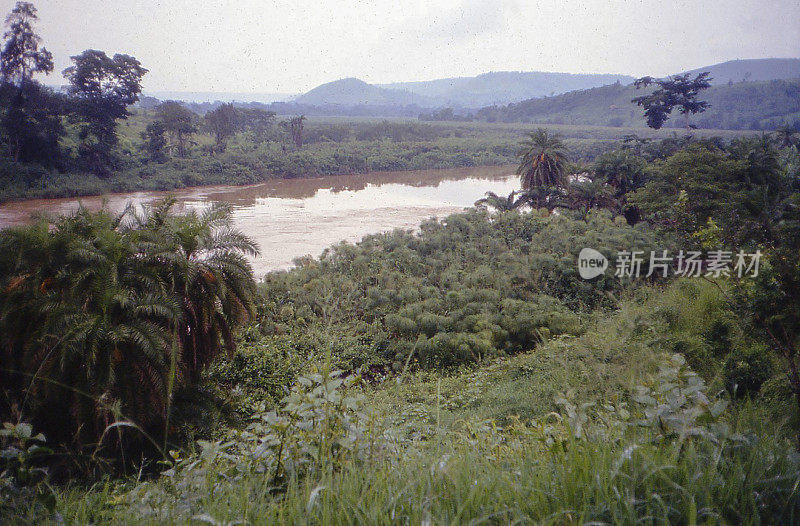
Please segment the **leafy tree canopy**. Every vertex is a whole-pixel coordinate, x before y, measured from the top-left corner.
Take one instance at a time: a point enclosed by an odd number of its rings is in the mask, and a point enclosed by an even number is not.
[[[54,67],[51,53],[44,47],[40,48],[41,38],[34,32],[33,25],[38,19],[36,7],[28,2],[17,2],[15,7],[6,18],[5,22],[8,29],[4,35],[4,41],[0,55],[0,71],[3,81],[21,85],[30,80],[33,74],[38,73],[50,74]]]
[[[678,75],[661,80],[648,76],[637,79],[634,84],[637,88],[646,88],[654,84],[660,87],[650,94],[635,98],[631,101],[644,108],[648,126],[655,129],[661,128],[668,119],[673,109],[677,107],[686,118],[686,127],[689,128],[689,115],[703,112],[708,106],[708,102],[697,100],[699,93],[710,86],[709,72],[702,72],[691,78],[691,74]]]

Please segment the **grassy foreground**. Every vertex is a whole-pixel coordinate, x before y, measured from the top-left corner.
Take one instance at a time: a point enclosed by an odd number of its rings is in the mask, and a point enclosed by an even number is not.
[[[67,524],[539,524],[631,523],[680,524],[791,524],[800,519],[800,460],[788,435],[795,423],[786,408],[769,401],[769,389],[756,401],[726,402],[719,394],[720,378],[699,378],[679,356],[664,352],[670,339],[702,330],[707,321],[724,313],[724,303],[714,285],[688,280],[663,289],[647,287],[631,294],[611,316],[598,316],[582,336],[554,338],[533,351],[447,374],[422,372],[392,378],[373,386],[344,381],[319,367],[320,374],[302,377],[280,411],[257,415],[248,431],[232,433],[217,442],[201,442],[197,456],[189,456],[154,481],[99,482],[90,488],[71,486],[58,491],[55,509]],[[282,465],[263,453],[279,447],[284,454]]]

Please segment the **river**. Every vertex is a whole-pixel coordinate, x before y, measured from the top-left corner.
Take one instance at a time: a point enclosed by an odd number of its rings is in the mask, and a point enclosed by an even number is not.
[[[98,209],[105,205],[111,210],[120,211],[130,202],[136,205],[146,205],[171,194],[177,198],[180,206],[190,209],[200,209],[216,202],[229,202],[232,206],[236,226],[259,244],[262,253],[251,261],[258,277],[270,271],[289,268],[295,258],[307,255],[319,256],[325,248],[339,241],[356,242],[367,234],[393,230],[397,228],[414,229],[422,221],[431,217],[442,217],[470,206],[489,190],[505,196],[520,185],[511,167],[475,167],[454,169],[390,172],[297,179],[280,179],[249,186],[218,186],[183,189],[170,192],[140,192],[73,199],[38,199],[0,204],[0,227],[24,224],[36,213],[68,214],[81,204],[90,209]]]

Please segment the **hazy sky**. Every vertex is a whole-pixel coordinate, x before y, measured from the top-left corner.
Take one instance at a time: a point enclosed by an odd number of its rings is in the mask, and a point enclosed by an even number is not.
[[[489,71],[530,70],[664,75],[735,58],[800,57],[800,2],[796,0],[559,0],[508,0],[374,1],[160,0],[38,0],[40,34],[55,57],[57,72],[45,80],[48,84],[61,84],[60,71],[69,64],[69,56],[90,48],[135,55],[150,72],[145,80],[145,90],[268,92],[300,92],[331,80],[352,76],[375,83],[472,75]],[[13,8],[14,0],[0,0],[3,13]]]

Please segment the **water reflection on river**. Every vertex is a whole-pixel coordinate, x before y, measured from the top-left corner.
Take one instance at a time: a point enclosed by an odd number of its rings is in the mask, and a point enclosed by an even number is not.
[[[233,207],[236,226],[257,241],[261,249],[261,255],[253,260],[256,275],[260,276],[271,270],[290,268],[293,259],[305,255],[317,256],[328,246],[342,240],[355,242],[365,235],[399,228],[413,229],[423,220],[434,216],[441,217],[470,206],[488,190],[504,195],[519,187],[510,167],[479,167],[457,169],[375,173],[305,179],[277,180],[245,187],[217,186],[172,191],[182,207],[201,208],[216,202],[229,202]],[[139,192],[77,199],[31,200],[0,205],[0,227],[25,223],[34,213],[64,214],[76,209],[80,203],[91,209],[98,209],[105,203],[112,210],[121,211],[130,201],[138,205],[150,203],[164,196],[167,192]]]

